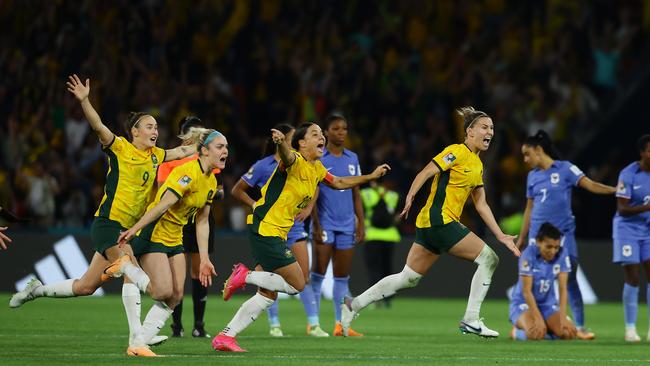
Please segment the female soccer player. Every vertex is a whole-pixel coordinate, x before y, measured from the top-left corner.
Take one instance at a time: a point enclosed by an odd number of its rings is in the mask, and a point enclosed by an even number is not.
[[[381,177],[390,169],[388,165],[384,164],[376,168],[371,175],[341,177],[337,177],[328,172],[319,160],[322,156],[325,139],[319,126],[314,123],[304,123],[296,129],[292,141],[293,151],[286,142],[284,134],[277,130],[272,129],[272,138],[277,147],[281,161],[269,180],[262,189],[262,197],[255,203],[253,214],[248,216],[249,234],[253,257],[256,264],[255,271],[251,271],[241,263],[235,265],[233,272],[224,285],[223,300],[228,300],[236,290],[244,287],[247,283],[259,286],[258,292],[241,306],[239,310],[223,331],[212,340],[214,350],[240,352],[245,352],[236,342],[235,336],[249,325],[263,311],[272,305],[279,291],[289,294],[296,294],[302,291],[305,285],[304,273],[291,252],[286,246],[287,234],[294,223],[296,215],[309,204],[313,197],[318,183],[324,181],[337,189],[347,189]]]
[[[638,298],[641,264],[642,262],[647,277],[650,282],[650,135],[644,135],[637,141],[637,147],[640,154],[640,160],[632,163],[623,169],[619,175],[617,193],[617,211],[613,219],[613,262],[621,264],[624,272],[623,300],[625,321],[625,340],[629,342],[639,342],[640,338],[636,330],[636,325],[638,306]],[[648,284],[647,300],[650,305],[650,285]],[[650,341],[650,330],[646,339]]]
[[[355,243],[363,242],[365,234],[363,206],[361,200],[359,187],[355,187],[350,190],[342,190],[332,189],[321,183],[317,196],[317,204],[312,213],[312,235],[314,243],[314,252],[313,269],[311,275],[311,281],[316,302],[316,315],[314,320],[318,323],[318,314],[320,309],[321,287],[328,265],[332,261],[334,281],[333,290],[333,301],[335,312],[335,326],[333,332],[333,336],[343,336],[340,305],[343,299],[349,292],[349,276],[352,264]],[[327,170],[336,175],[361,175],[360,167],[357,155],[344,147],[348,129],[347,121],[340,114],[327,117],[325,126],[326,130],[327,144],[321,161]],[[349,336],[362,336],[362,334],[350,329]]]
[[[294,224],[288,232],[286,244],[299,264],[305,279],[305,287],[299,295],[308,318],[307,334],[316,337],[325,337],[330,336],[320,328],[316,308],[316,302],[309,280],[309,259],[307,247],[307,234],[304,227],[304,220],[310,215],[312,204],[306,207],[296,216]],[[264,158],[256,162],[241,178],[232,189],[232,196],[254,209],[255,201],[245,191],[252,187],[262,188],[277,168],[280,158],[273,141],[270,137],[265,146]],[[279,313],[279,303],[277,298],[273,305],[267,309],[270,327],[270,335],[277,337],[283,336],[280,324]],[[293,127],[287,124],[279,124],[274,128],[285,135],[286,142],[290,143],[295,131]]]
[[[141,328],[127,348],[127,354],[134,356],[156,356],[146,345],[147,340],[152,338],[163,326],[175,307],[183,297],[186,271],[183,242],[183,226],[196,215],[196,235],[200,253],[199,280],[204,287],[211,285],[211,276],[216,274],[208,254],[208,247],[210,206],[217,189],[217,181],[212,169],[224,169],[228,153],[227,139],[216,130],[201,129],[199,158],[174,169],[158,191],[156,197],[140,220],[119,236],[118,241],[121,245],[131,240],[133,253],[140,261],[142,269],[134,265],[126,254],[105,270],[108,275],[115,277],[126,275],[142,290],[147,292],[156,302],[146,316]]]
[[[578,330],[567,317],[567,287],[568,273],[572,270],[567,248],[560,246],[561,232],[549,223],[543,223],[537,232],[536,243],[528,246],[524,251],[519,259],[519,279],[511,299],[509,311],[509,319],[514,326],[511,338],[519,340],[542,340],[550,333],[549,338],[574,339]],[[559,304],[556,296],[554,283],[558,280],[559,298]]]
[[[592,339],[596,336],[584,328],[584,312],[582,296],[577,280],[578,258],[577,246],[575,239],[575,221],[571,208],[571,195],[573,186],[578,186],[596,194],[612,194],[616,191],[615,187],[605,185],[591,180],[576,166],[568,161],[558,160],[558,156],[549,137],[544,131],[540,130],[534,135],[527,138],[522,147],[522,153],[525,161],[532,169],[527,176],[527,203],[524,215],[524,220],[517,243],[518,248],[524,248],[526,235],[533,242],[542,223],[549,222],[563,233],[562,246],[566,247],[571,263],[572,270],[568,281],[569,301],[577,329],[579,339]]]
[[[492,275],[498,263],[498,257],[487,244],[458,221],[460,217],[467,198],[471,195],[477,211],[487,226],[499,241],[508,247],[517,257],[521,254],[514,243],[514,236],[504,234],[499,227],[486,200],[485,190],[483,186],[483,168],[479,153],[488,149],[494,133],[493,120],[484,112],[475,110],[471,107],[465,107],[458,110],[463,119],[466,136],[463,144],[449,145],[418,173],[409,190],[401,217],[407,217],[415,195],[429,178],[434,177],[427,203],[421,210],[416,221],[416,238],[407,257],[406,264],[402,272],[385,277],[356,298],[346,298],[342,306],[342,326],[346,337],[351,322],[361,310],[370,304],[393,295],[400,289],[415,287],[421,278],[438,259],[444,251],[456,257],[475,262],[478,266],[472,280],[466,312],[460,324],[460,330],[464,333],[470,333],[485,337],[497,337],[499,333],[488,328],[479,316],[481,305],[489,288]]]
[[[67,83],[68,91],[77,98],[91,127],[96,133],[109,160],[109,168],[106,179],[105,192],[95,216],[91,229],[91,237],[95,253],[85,274],[80,279],[70,279],[57,283],[45,285],[35,279],[29,282],[24,290],[14,295],[10,302],[10,307],[19,307],[24,303],[38,297],[66,297],[91,295],[101,286],[103,270],[125,252],[132,255],[132,249],[128,245],[118,249],[118,237],[120,232],[133,225],[144,212],[151,199],[157,168],[164,161],[176,160],[192,154],[196,150],[195,146],[182,146],[169,150],[164,150],[155,146],[158,137],[157,122],[153,117],[144,113],[131,113],[125,124],[125,131],[132,141],[117,136],[106,127],[89,101],[90,82],[87,78],[84,85],[75,73]],[[127,316],[131,338],[140,327],[140,293],[134,284],[125,279],[122,294]]]

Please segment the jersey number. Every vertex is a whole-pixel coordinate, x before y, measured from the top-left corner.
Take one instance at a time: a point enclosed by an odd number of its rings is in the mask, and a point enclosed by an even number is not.
[[[149,178],[149,172],[147,171],[145,171],[142,177],[143,181],[144,182],[140,185],[143,186],[144,186],[147,182]]]
[[[540,201],[540,202],[544,203],[547,198],[547,189],[545,188],[544,188],[540,189],[540,190],[542,194],[542,197]]]
[[[539,290],[541,294],[543,294],[549,291],[551,281],[549,280],[541,279],[540,281]]]
[[[650,195],[646,196],[643,199],[644,205],[646,205],[650,204]]]

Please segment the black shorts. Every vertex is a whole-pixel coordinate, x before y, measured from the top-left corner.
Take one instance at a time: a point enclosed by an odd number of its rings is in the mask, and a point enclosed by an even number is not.
[[[183,228],[183,246],[185,250],[185,253],[199,253],[198,244],[196,236],[196,229],[194,221],[187,223]],[[208,253],[212,253],[214,250],[214,229],[215,225],[211,214],[208,221],[210,227],[208,241]]]

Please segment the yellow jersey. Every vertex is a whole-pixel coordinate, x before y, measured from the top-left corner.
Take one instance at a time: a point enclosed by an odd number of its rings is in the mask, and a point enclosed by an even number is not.
[[[163,195],[168,191],[176,195],[180,199],[166,211],[161,217],[149,224],[139,231],[138,236],[143,239],[170,247],[182,245],[183,233],[183,228],[195,215],[198,210],[212,203],[213,197],[217,189],[217,179],[212,172],[206,175],[198,159],[177,167],[171,172],[163,185],[159,189],[155,199],[146,210],[152,209],[159,203]]]
[[[165,159],[165,150],[155,147],[143,151],[138,149],[124,137],[114,136],[113,141],[103,149],[109,160],[109,168],[107,174],[103,197],[95,214],[96,217],[103,217],[120,223],[123,227],[128,228],[133,226],[143,214],[148,204],[151,200],[156,178],[156,173],[159,166]]]
[[[298,152],[292,151],[296,156],[294,163],[286,169],[281,162],[261,190],[262,197],[255,203],[252,214],[247,217],[247,221],[252,231],[262,236],[279,237],[286,241],[288,232],[294,223],[295,217],[300,211],[307,206],[312,199],[318,184],[324,180],[331,182],[333,177],[319,160],[311,164]]]
[[[464,144],[455,144],[447,147],[431,161],[439,168],[440,173],[435,175],[431,186],[431,190],[425,205],[421,210],[416,220],[416,228],[427,228],[433,226],[446,224],[452,221],[459,221],[463,208],[468,197],[475,188],[483,186],[483,165],[478,155],[474,153]]]

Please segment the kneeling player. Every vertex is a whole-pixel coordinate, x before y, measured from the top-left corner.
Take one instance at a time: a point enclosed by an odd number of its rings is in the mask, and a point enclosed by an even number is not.
[[[574,324],[566,316],[567,300],[567,286],[568,274],[571,270],[571,264],[566,249],[560,245],[561,232],[551,224],[545,222],[540,228],[536,237],[536,245],[528,246],[519,259],[519,279],[510,304],[509,317],[510,321],[514,326],[511,337],[518,340],[565,339],[572,339],[576,337],[577,330]],[[555,293],[554,282],[557,278],[559,286],[559,304]]]

